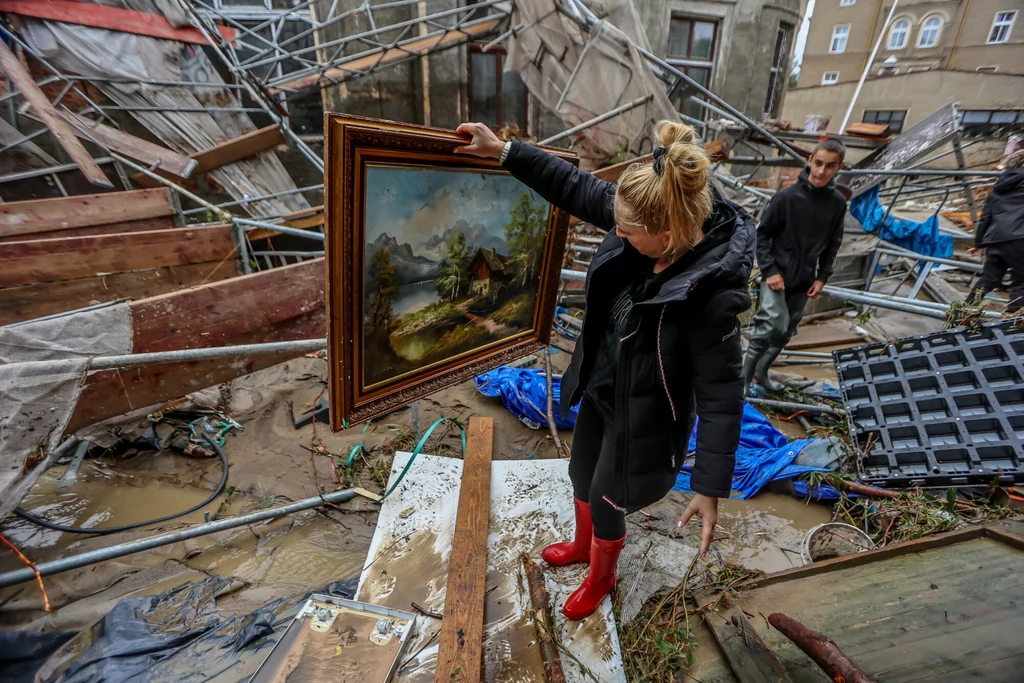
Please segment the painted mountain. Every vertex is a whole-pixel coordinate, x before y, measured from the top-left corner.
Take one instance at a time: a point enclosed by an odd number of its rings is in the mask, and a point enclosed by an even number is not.
[[[377,239],[367,246],[366,255],[366,263],[368,264],[376,252],[384,248],[391,254],[391,264],[398,268],[398,283],[407,283],[423,281],[435,277],[438,271],[438,262],[426,257],[414,254],[412,249],[408,243],[399,244],[395,238],[384,232]]]
[[[417,251],[421,255],[438,262],[444,258],[451,240],[459,230],[464,233],[469,251],[474,252],[479,248],[490,250],[496,249],[502,251],[506,249],[505,240],[490,233],[480,224],[469,225],[466,220],[460,219],[451,227],[444,231],[442,235],[433,235],[426,241],[422,243]]]

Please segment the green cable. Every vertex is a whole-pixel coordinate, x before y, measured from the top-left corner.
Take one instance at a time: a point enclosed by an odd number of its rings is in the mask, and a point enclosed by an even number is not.
[[[354,446],[350,452],[350,454],[346,464],[347,467],[351,467],[357,454],[363,450],[363,435],[371,425],[372,420],[368,420],[361,432],[360,443]]]
[[[427,440],[436,427],[447,421],[457,426],[460,430],[463,458],[465,455],[467,444],[467,439],[465,430],[459,422],[452,418],[442,417],[435,421],[425,433],[413,451],[409,460],[393,485],[375,502],[380,505],[400,484],[424,446]]]

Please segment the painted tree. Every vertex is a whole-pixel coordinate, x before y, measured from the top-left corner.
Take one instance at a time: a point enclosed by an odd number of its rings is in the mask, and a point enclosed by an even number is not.
[[[392,308],[399,295],[398,286],[396,282],[398,268],[391,264],[391,253],[386,249],[380,249],[374,253],[369,266],[367,287],[368,298],[373,297],[373,311],[370,318],[371,325],[378,329],[382,329],[391,322],[394,315]]]
[[[469,249],[464,232],[458,230],[449,242],[445,257],[440,263],[438,273],[434,281],[434,287],[440,297],[454,301],[463,289],[464,284],[468,277],[468,268],[471,260]]]
[[[522,288],[535,281],[538,275],[544,246],[544,240],[547,224],[547,210],[542,203],[534,201],[530,193],[522,193],[510,213],[510,222],[504,226],[507,247],[509,254],[506,264],[514,274],[512,279],[514,284]]]

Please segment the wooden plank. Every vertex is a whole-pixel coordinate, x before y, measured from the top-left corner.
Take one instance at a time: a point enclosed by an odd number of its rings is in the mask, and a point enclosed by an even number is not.
[[[32,106],[40,117],[85,176],[92,184],[113,188],[112,184],[79,141],[73,128],[61,118],[49,100],[39,88],[28,70],[7,46],[4,42],[0,40],[0,66],[12,80],[22,95]],[[94,11],[91,5],[88,11]],[[36,3],[41,6],[47,3]]]
[[[215,346],[241,334],[265,327],[323,308],[325,303],[325,272],[324,259],[320,258],[137,301],[131,305],[134,336],[134,353]]]
[[[178,227],[172,215],[163,217],[149,218],[87,227],[62,229],[50,231],[32,236],[33,239],[54,239],[72,237],[77,237],[157,230],[164,230]],[[27,236],[19,235],[0,237],[0,243],[5,243],[25,241]]]
[[[73,228],[101,225],[161,217],[172,216],[174,212],[169,188],[154,190],[139,190],[22,201],[0,204],[0,237],[19,236]]]
[[[112,150],[141,162],[148,167],[161,170],[180,178],[188,178],[199,163],[193,159],[162,146],[134,136],[107,125],[80,117],[70,112],[62,112],[62,116],[70,123],[78,136],[84,139],[93,139]]]
[[[862,123],[850,123],[844,131],[846,135],[882,139],[883,141],[891,135],[891,130],[889,124],[874,124],[860,122]]]
[[[487,573],[487,544],[490,498],[490,486],[493,437],[493,419],[473,417],[470,421],[456,524],[451,553],[451,557],[435,675],[435,683],[477,683],[483,679],[483,627]]]
[[[417,55],[425,55],[434,50],[453,46],[476,38],[492,31],[504,19],[500,18],[462,27],[458,30],[452,30],[442,36],[434,36],[410,41],[401,46],[353,60],[344,64],[344,66],[327,69],[323,74],[312,74],[278,84],[267,90],[274,95],[287,90],[300,90],[316,86],[324,86],[344,81],[370,68],[381,66]]]
[[[211,171],[228,164],[247,159],[284,143],[283,133],[278,126],[272,125],[221,143],[191,155],[188,157],[196,162],[192,175]],[[132,182],[142,187],[159,187],[159,182],[143,174],[131,175]],[[157,174],[169,176],[157,168]]]
[[[175,28],[164,16],[150,13],[69,0],[0,0],[0,11],[36,18],[63,22],[193,44],[208,45],[208,41],[200,30],[190,27]],[[231,43],[236,37],[236,30],[218,25],[219,34]]]
[[[250,357],[158,365],[122,371],[103,371],[92,373],[88,376],[66,431],[69,433],[86,426],[141,408],[162,404],[198,390],[217,385],[304,354],[290,352]],[[324,337],[327,332],[323,308],[276,324],[231,338],[230,344],[260,343]]]
[[[311,229],[323,226],[325,222],[324,206],[320,206],[291,213],[284,216],[283,225],[297,229]],[[247,233],[250,242],[276,236],[282,233],[267,229],[256,229]],[[295,218],[289,218],[289,216],[295,216]]]
[[[205,281],[216,281],[238,275],[233,258],[224,263],[209,262],[123,273],[118,273],[74,280],[34,284],[0,290],[0,326],[124,298],[141,299],[197,285]]]
[[[0,288],[44,282],[76,279],[104,274],[222,260],[233,251],[231,231],[226,225],[55,239],[30,240],[0,244],[0,261],[4,266],[0,271]]]
[[[705,619],[736,677],[742,683],[786,683],[792,681],[779,657],[768,647],[748,621],[742,610],[732,602],[728,595],[723,595],[716,610],[707,613]],[[696,595],[697,604],[701,605],[713,602],[717,597],[711,593]]]

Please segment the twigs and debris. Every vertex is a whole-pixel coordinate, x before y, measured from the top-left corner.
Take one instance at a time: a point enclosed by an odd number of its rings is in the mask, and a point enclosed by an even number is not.
[[[30,560],[15,546],[4,536],[0,533],[0,541],[8,548],[25,564],[32,569],[35,574],[36,581],[40,589],[43,601],[44,611],[49,613],[51,610],[50,603],[43,583],[41,574],[35,564]]]
[[[570,457],[568,453],[561,442],[554,416],[553,399],[553,385],[552,366],[550,356],[550,349],[547,349],[544,354],[545,360],[546,390],[547,401],[546,410],[547,421],[556,450],[561,458],[566,458]]]
[[[521,557],[525,572],[531,600],[536,634],[544,668],[545,683],[565,683],[565,677],[556,645],[551,637],[552,623],[550,601],[545,585],[542,571],[530,558],[526,553],[522,553]]]
[[[974,300],[958,300],[950,303],[945,325],[946,330],[957,327],[963,327],[972,333],[977,333],[986,320],[985,311],[980,300],[976,296]]]
[[[830,638],[809,628],[795,619],[780,613],[772,613],[767,619],[769,623],[794,643],[809,657],[828,674],[831,680],[849,683],[876,683],[875,679],[864,672],[846,655],[842,652],[836,643]]]

